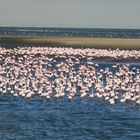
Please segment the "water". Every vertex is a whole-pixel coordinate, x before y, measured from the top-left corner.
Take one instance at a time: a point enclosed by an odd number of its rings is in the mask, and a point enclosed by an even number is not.
[[[52,28],[30,27],[0,27],[0,35],[27,35],[40,36],[44,35],[43,36],[49,35],[54,36],[70,36],[93,37],[100,37],[117,38],[140,38],[140,29],[113,29],[95,28]]]
[[[0,35],[12,36],[13,35],[30,36],[64,36],[89,37],[96,37],[113,38],[132,38],[139,39],[140,37],[140,29],[114,29],[96,28],[51,28],[33,27],[0,27]],[[0,46],[7,47],[5,48],[10,47],[10,48],[20,46],[47,46],[47,44],[45,43],[21,43],[17,41],[11,41],[4,38],[0,37]]]
[[[82,100],[76,99],[69,103],[67,100],[56,101],[52,99],[50,102],[43,100],[31,99],[33,100],[26,100],[22,98],[14,98],[6,95],[4,96],[0,96],[0,139],[5,140],[23,140],[21,139],[35,140],[42,139],[40,140],[53,139],[69,140],[73,139],[78,140],[85,139],[89,140],[108,139],[106,140],[112,139],[116,140],[120,139],[124,140],[125,139],[130,140],[135,139],[140,139],[140,108],[137,106],[129,104],[121,105],[123,104],[118,104],[111,106],[107,104],[102,101],[90,99],[86,99]]]
[[[52,98],[49,102],[45,100],[36,98],[29,100],[19,97],[15,98],[9,95],[0,95],[0,140],[26,140],[24,139],[32,140],[44,140],[48,139],[69,140],[117,140],[140,140],[140,106],[136,106],[135,104],[122,104],[118,103],[112,106],[103,101],[96,99],[92,99],[88,98],[81,100],[77,98],[70,102],[66,99],[58,101]],[[0,35],[48,35],[71,36],[87,36],[95,37],[136,38],[140,38],[140,30],[128,29],[89,29],[47,28],[16,28],[0,27]],[[106,64],[102,65],[103,68],[107,66]]]

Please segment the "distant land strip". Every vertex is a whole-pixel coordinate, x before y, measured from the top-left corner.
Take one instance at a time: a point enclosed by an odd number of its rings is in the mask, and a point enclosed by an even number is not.
[[[134,49],[136,50],[140,49],[140,39],[131,39],[113,38],[106,38],[82,37],[76,37],[58,36],[7,36],[1,35],[0,38],[0,43],[1,47],[9,47],[10,47],[11,44],[11,47],[23,46],[41,46],[60,47],[65,47],[82,48],[89,48],[106,49],[117,49],[134,50]],[[7,46],[6,45],[7,43]]]

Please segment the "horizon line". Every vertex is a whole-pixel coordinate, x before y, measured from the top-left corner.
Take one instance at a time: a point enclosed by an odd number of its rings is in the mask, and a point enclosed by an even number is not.
[[[128,28],[114,27],[74,27],[66,26],[68,27],[62,26],[18,26],[20,25],[16,26],[14,26],[8,25],[10,26],[6,25],[2,25],[2,27],[0,24],[0,28],[63,28],[61,29],[65,28],[72,29],[77,29],[75,28],[80,29],[120,29],[124,30],[122,29],[127,30],[140,30],[140,28],[132,28],[126,27]]]

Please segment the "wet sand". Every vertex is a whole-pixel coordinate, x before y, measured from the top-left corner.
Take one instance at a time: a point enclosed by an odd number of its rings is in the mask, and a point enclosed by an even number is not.
[[[60,36],[62,37],[54,36],[0,36],[0,42],[4,42],[6,45],[6,43],[11,44],[14,46],[14,44],[19,46],[22,45],[28,46],[29,43],[29,45],[38,46],[36,45],[42,46],[46,46],[48,45],[52,47],[65,47],[82,48],[90,48],[107,49],[118,49],[116,48],[128,50],[138,49],[136,50],[140,49],[140,39],[129,39],[111,38],[103,38],[85,37],[74,37]]]

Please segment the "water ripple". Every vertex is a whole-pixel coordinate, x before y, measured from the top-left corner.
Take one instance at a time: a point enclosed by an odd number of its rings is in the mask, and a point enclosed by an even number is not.
[[[140,108],[131,104],[127,105],[117,104],[115,106],[111,106],[95,100],[77,100],[70,102],[64,100],[60,102],[54,101],[48,102],[44,102],[40,100],[36,100],[30,101],[22,99],[20,100],[7,97],[3,97],[6,99],[0,102],[0,139],[7,140],[16,140],[14,139],[20,140],[25,139],[34,140],[43,139],[41,140],[52,139],[74,139],[79,140],[84,139],[89,140],[108,139],[117,139],[115,140],[125,139],[129,140],[134,139],[140,139]]]

